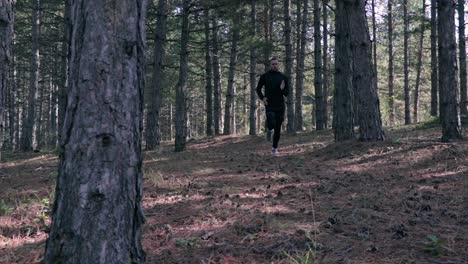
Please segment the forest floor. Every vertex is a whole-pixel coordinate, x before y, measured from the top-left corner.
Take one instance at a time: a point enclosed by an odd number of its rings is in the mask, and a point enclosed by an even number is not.
[[[280,143],[280,155],[270,155],[270,147],[261,136],[226,136],[190,141],[186,152],[174,153],[171,145],[164,145],[158,152],[145,152],[144,170],[145,174],[144,203],[147,221],[143,228],[143,244],[147,254],[147,263],[378,263],[468,263],[468,142],[440,143],[440,128],[429,123],[398,128],[387,128],[387,141],[374,143],[355,142],[333,143],[332,131],[316,131],[284,136]],[[0,175],[0,263],[37,263],[41,261],[50,220],[50,206],[53,196],[58,159],[55,155],[43,153],[3,153]]]

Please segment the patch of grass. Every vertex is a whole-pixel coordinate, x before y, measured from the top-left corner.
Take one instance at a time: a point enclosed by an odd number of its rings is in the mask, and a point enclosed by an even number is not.
[[[184,249],[187,251],[192,252],[194,249],[199,248],[201,247],[200,242],[201,241],[200,238],[196,237],[191,237],[187,238],[177,239],[175,243],[177,247]]]
[[[5,200],[2,199],[0,202],[0,216],[2,216],[9,215],[14,209],[15,208],[11,206],[6,203]]]
[[[433,128],[440,126],[440,119],[437,117],[433,117],[427,121],[420,123],[416,125],[416,129],[420,129],[421,130]]]
[[[158,187],[159,186],[163,183],[164,179],[162,173],[159,171],[151,169],[150,169],[144,173],[145,182],[146,181],[147,181],[151,183],[154,187]]]
[[[444,249],[443,244],[443,242],[438,236],[434,235],[428,235],[427,238],[425,245],[424,251],[433,255],[433,256],[437,256],[441,254],[442,253]]]
[[[286,252],[283,252],[292,264],[310,264],[317,263],[316,260],[316,252],[312,249],[310,249],[306,252],[297,252],[293,255],[290,254]]]

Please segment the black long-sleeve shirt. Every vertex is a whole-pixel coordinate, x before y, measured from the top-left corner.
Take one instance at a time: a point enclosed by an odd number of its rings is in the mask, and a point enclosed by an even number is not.
[[[258,96],[262,101],[265,96],[267,99],[266,111],[285,111],[285,103],[284,96],[288,96],[289,90],[288,79],[284,74],[278,71],[273,71],[271,70],[261,75],[256,90]],[[280,87],[283,80],[285,82],[285,86],[282,91]],[[265,94],[262,93],[262,89],[263,85],[265,88]]]

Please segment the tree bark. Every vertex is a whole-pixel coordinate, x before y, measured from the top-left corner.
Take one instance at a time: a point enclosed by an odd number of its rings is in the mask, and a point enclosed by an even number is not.
[[[212,52],[213,56],[212,58],[213,78],[213,82],[214,110],[213,114],[214,116],[214,131],[215,135],[219,135],[221,131],[221,75],[220,54],[218,40],[218,31],[217,27],[218,27],[217,19],[215,15],[213,15],[212,20]]]
[[[439,83],[438,78],[438,65],[437,42],[437,0],[431,0],[431,22],[430,20],[431,28],[431,86],[431,108],[430,112],[431,116],[437,116],[438,114],[439,103],[438,94],[439,86],[438,88]]]
[[[11,61],[13,58],[13,40],[14,10],[15,0],[0,0],[0,151],[3,145],[4,122],[4,118],[5,104],[6,100],[5,97],[7,89],[7,83],[13,83],[9,80],[10,72]],[[12,115],[11,111],[9,115]],[[10,126],[10,130],[12,129]]]
[[[455,30],[455,4],[454,0],[438,0],[438,37],[439,59],[439,86],[442,93],[441,94],[440,99],[442,103],[441,108],[442,134],[442,141],[445,142],[462,138],[459,108],[458,93],[458,85],[457,70],[456,53]]]
[[[177,84],[176,93],[176,102],[175,125],[175,151],[178,152],[185,150],[186,141],[187,135],[187,112],[186,93],[186,89],[188,74],[188,56],[189,26],[189,14],[190,0],[183,0],[182,14],[181,37],[180,60],[179,75],[179,79]]]
[[[418,112],[419,102],[419,91],[421,75],[422,67],[422,59],[423,45],[425,26],[425,12],[426,6],[425,1],[423,1],[422,14],[420,30],[420,35],[418,51],[417,58],[417,73],[414,93],[413,100],[413,122],[418,122],[419,118]]]
[[[283,0],[284,16],[284,21],[285,43],[285,74],[288,78],[287,79],[289,87],[289,93],[287,97],[287,120],[288,118],[287,127],[287,132],[292,134],[295,130],[294,123],[294,90],[292,86],[292,81],[291,81],[293,61],[292,54],[291,29],[291,0]]]
[[[320,9],[319,0],[314,0],[314,77],[315,99],[315,103],[316,105],[315,110],[316,130],[322,130],[325,128],[324,124],[323,101],[324,100],[323,93],[322,65],[321,44],[320,21]]]
[[[335,0],[336,7],[335,14],[335,30],[336,34],[335,43],[335,80],[334,103],[334,115],[333,122],[335,142],[343,141],[352,139],[355,137],[354,130],[353,115],[354,117],[353,106],[353,90],[352,55],[350,43],[351,42],[350,38],[351,30],[348,16],[349,4],[347,1],[339,0]]]
[[[465,8],[465,0],[458,0],[458,4],[459,32],[458,42],[459,46],[459,53],[460,75],[460,111],[461,115],[465,116],[468,112],[467,83],[467,68],[466,63],[467,57],[466,51],[465,28],[465,21],[464,17],[465,11],[464,6]]]
[[[141,243],[141,226],[144,221],[144,215],[142,209],[142,191],[143,183],[141,150],[144,78],[145,74],[145,19],[146,1],[126,1],[98,2],[79,0],[72,3],[73,14],[71,18],[73,30],[71,42],[69,101],[66,110],[52,223],[43,263],[81,263],[85,260],[90,263],[143,263],[145,258]]]
[[[168,9],[167,4],[167,0],[159,0],[158,5],[157,19],[154,40],[154,54],[152,83],[149,95],[149,107],[147,111],[146,122],[146,150],[152,150],[159,146],[161,139],[160,116],[162,97],[162,91],[165,84],[164,64],[165,56],[166,37],[167,29],[167,15]]]
[[[211,66],[212,62],[211,58],[210,39],[210,17],[209,6],[205,5],[205,15],[204,19],[205,35],[205,75],[206,73],[205,85],[206,99],[205,97],[206,109],[206,136],[213,136],[214,132],[213,131],[213,97],[212,74]]]
[[[256,43],[254,42],[250,44],[250,71],[249,75],[250,89],[250,112],[249,119],[250,123],[249,130],[249,135],[257,135],[256,117],[257,113],[256,83],[256,62],[257,64],[256,55]],[[252,0],[251,3],[250,29],[251,36],[256,36],[257,32],[256,27],[257,27],[256,18],[257,17],[256,12],[256,0]]]
[[[388,62],[388,96],[389,118],[389,125],[393,125],[395,121],[394,106],[394,69],[393,62],[394,64],[393,43],[393,0],[388,0],[388,19],[387,24],[388,22],[388,57],[389,55]]]
[[[240,35],[239,23],[240,21],[239,14],[234,14],[231,43],[230,59],[228,77],[227,89],[226,94],[224,122],[224,128],[223,133],[227,135],[234,133],[233,123],[235,112],[234,101],[235,93],[234,80],[236,71],[237,59],[239,35]]]
[[[407,12],[407,0],[403,0],[403,10],[404,30],[403,35],[404,43],[404,48],[403,46],[404,52],[404,97],[405,105],[404,109],[405,117],[405,125],[407,125],[411,123],[410,99],[409,76],[409,57],[408,52],[409,24],[409,20]]]
[[[373,33],[372,31],[373,36],[372,41],[372,46],[373,64],[376,77],[376,79],[378,75],[377,66],[377,40],[376,35],[377,31],[376,24],[376,19],[375,4],[375,0],[372,0],[371,4],[372,8],[372,25]]]
[[[329,76],[328,71],[329,73],[328,64],[328,16],[327,5],[327,0],[323,6],[323,52],[323,98],[324,96],[323,103],[323,120],[324,128],[328,128],[328,109],[329,89]]]
[[[63,127],[67,102],[69,82],[68,77],[68,65],[70,57],[71,26],[71,0],[64,0],[65,4],[64,16],[63,21],[63,39],[61,45],[61,66],[60,79],[58,101],[58,135],[57,146],[59,146],[61,139],[63,131]]]
[[[301,20],[300,34],[299,38],[300,38],[298,46],[299,50],[297,53],[297,59],[296,82],[296,86],[295,117],[295,127],[296,131],[302,131],[303,129],[302,99],[303,95],[304,77],[305,54],[307,31],[308,0],[303,0],[303,10],[298,10],[298,13],[302,13]]]

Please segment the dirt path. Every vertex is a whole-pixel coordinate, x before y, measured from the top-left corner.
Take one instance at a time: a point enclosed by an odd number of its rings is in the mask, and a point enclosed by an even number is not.
[[[145,152],[145,205],[147,217],[143,239],[149,263],[294,263],[294,259],[303,264],[307,254],[312,263],[468,263],[468,141],[446,144],[438,142],[440,135],[438,128],[416,130],[409,128],[388,133],[392,139],[378,143],[351,142],[333,145],[330,131],[314,132],[282,137],[280,156],[271,156],[269,146],[259,137],[234,137],[224,136],[192,142],[185,153],[173,153],[170,146],[163,147],[161,152]],[[0,217],[0,263],[33,263],[40,260],[49,219],[38,220],[38,210],[48,205],[43,199],[51,196],[56,160],[55,156],[48,155],[29,159],[23,159],[2,164],[0,179],[0,199],[7,209],[15,200],[16,205]],[[23,228],[28,225],[33,227],[34,231],[27,233]],[[22,203],[26,199],[34,200],[28,205]]]

